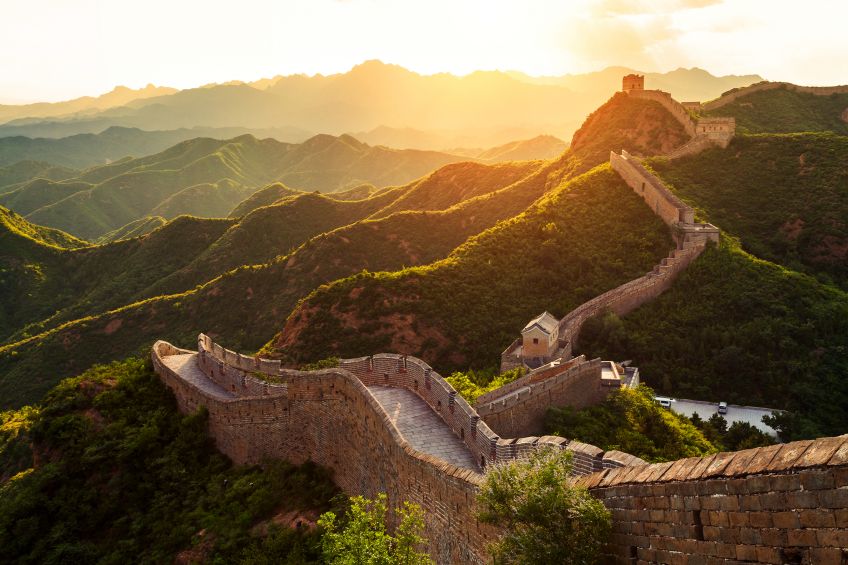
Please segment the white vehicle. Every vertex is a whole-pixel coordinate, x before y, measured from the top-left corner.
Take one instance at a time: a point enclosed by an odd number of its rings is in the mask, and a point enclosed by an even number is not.
[[[671,403],[674,402],[674,398],[662,397],[655,397],[655,400],[664,408],[669,408],[671,407]]]
[[[718,405],[718,413],[722,415],[727,414],[727,403],[725,402],[720,402]]]

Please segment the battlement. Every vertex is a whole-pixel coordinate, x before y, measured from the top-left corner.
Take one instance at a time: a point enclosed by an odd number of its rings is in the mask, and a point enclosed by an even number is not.
[[[704,556],[713,556],[717,562],[734,561],[770,563],[844,564],[848,542],[848,434],[837,437],[809,440],[663,463],[608,470],[582,477],[578,481],[611,510],[613,517],[613,534],[606,550],[606,563],[632,563],[634,559],[650,562],[704,562]]]
[[[625,92],[630,92],[636,90],[644,90],[644,75],[628,74],[623,77],[622,82],[622,90]]]

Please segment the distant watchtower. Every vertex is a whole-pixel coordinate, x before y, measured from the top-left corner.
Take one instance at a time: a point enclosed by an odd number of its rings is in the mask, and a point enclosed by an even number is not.
[[[635,90],[644,90],[644,76],[642,75],[630,74],[623,77],[622,82],[622,90],[625,92],[629,92]]]

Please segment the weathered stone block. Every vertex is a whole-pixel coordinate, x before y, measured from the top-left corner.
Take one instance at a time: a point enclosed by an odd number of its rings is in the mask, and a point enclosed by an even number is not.
[[[816,537],[816,532],[812,530],[792,529],[787,532],[788,541],[788,545],[793,546],[815,546],[817,542]]]
[[[771,514],[772,522],[775,528],[790,529],[795,529],[800,527],[800,519],[798,513],[791,511],[784,511],[782,512],[775,512]]]
[[[834,512],[823,510],[804,510],[800,512],[800,523],[802,528],[828,528],[836,526]]]

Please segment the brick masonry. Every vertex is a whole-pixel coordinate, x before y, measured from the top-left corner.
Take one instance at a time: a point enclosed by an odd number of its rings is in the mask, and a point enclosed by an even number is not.
[[[848,562],[848,440],[846,436],[791,443],[666,463],[608,470],[579,478],[578,483],[586,487],[612,511],[614,531],[605,553],[605,563],[800,563],[820,565],[839,565]]]
[[[604,551],[607,563],[844,563],[844,548],[848,547],[848,435],[649,465],[631,456],[553,437],[494,440],[495,460],[505,460],[543,445],[566,447],[574,453],[579,473],[587,473],[574,479],[612,510],[614,533]],[[407,499],[417,503],[425,510],[425,532],[430,541],[429,552],[438,563],[485,563],[485,546],[499,531],[476,522],[476,496],[483,474],[459,468],[415,450],[401,436],[368,388],[353,372],[339,368],[306,373],[280,370],[274,387],[256,389],[258,378],[245,368],[262,366],[263,360],[224,352],[224,360],[216,357],[208,337],[200,335],[203,372],[221,360],[228,369],[208,387],[184,378],[169,367],[168,358],[194,355],[160,341],[155,344],[152,356],[157,373],[176,395],[180,408],[188,413],[204,405],[209,413],[209,431],[221,451],[240,463],[258,463],[267,458],[280,458],[299,463],[310,459],[333,470],[338,485],[348,493],[370,496],[386,491],[392,504]],[[366,381],[399,386],[426,376],[426,365],[415,359],[424,372],[411,371],[411,357],[376,356],[351,361]],[[430,372],[431,388],[441,378]],[[443,396],[437,392],[430,397],[437,403]],[[443,404],[441,415],[453,413]]]
[[[476,521],[476,495],[485,467],[522,457],[541,447],[565,448],[574,454],[575,472],[584,474],[643,461],[618,451],[605,452],[597,447],[552,436],[505,439],[496,434],[449,384],[423,361],[407,356],[386,354],[341,361],[338,368],[307,372],[282,369],[278,362],[242,355],[215,344],[206,335],[199,335],[197,355],[159,340],[151,351],[155,370],[174,393],[181,411],[192,412],[204,406],[209,415],[209,432],[222,452],[239,464],[257,464],[270,457],[300,463],[311,460],[332,470],[335,482],[347,493],[371,496],[384,491],[393,506],[406,499],[421,505],[426,513],[426,534],[430,542],[428,550],[438,563],[476,563],[486,561],[485,546],[496,532]],[[402,387],[421,398],[468,450],[479,467],[472,469],[458,467],[413,447],[395,427],[396,415],[388,415],[369,387]]]

